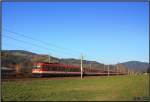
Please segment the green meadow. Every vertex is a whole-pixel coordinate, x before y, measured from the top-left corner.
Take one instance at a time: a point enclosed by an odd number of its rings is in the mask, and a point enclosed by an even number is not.
[[[147,98],[149,94],[148,89],[149,88],[148,75],[133,75],[131,76],[93,76],[85,77],[81,80],[80,77],[66,77],[55,79],[47,78],[43,80],[42,78],[32,80],[30,79],[26,80],[12,81],[2,82],[1,87],[2,100],[5,101],[134,101],[136,97],[141,99],[139,100],[147,100],[144,98]]]

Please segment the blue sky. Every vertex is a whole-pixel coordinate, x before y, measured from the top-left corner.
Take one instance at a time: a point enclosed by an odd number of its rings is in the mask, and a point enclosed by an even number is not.
[[[118,62],[130,61],[131,60],[144,61],[149,62],[149,33],[148,2],[92,2],[69,2],[71,3],[64,2],[60,3],[52,2],[46,2],[44,3],[40,2],[36,2],[24,3],[26,2],[19,3],[11,2],[3,3],[2,25],[3,29],[2,46],[3,49],[21,49],[43,54],[50,54],[54,56],[68,58],[66,57],[79,58],[82,51],[85,59],[90,60],[95,60],[107,64],[114,64]],[[32,40],[16,34],[8,32],[6,29],[34,38],[51,44],[43,44],[37,41]],[[27,43],[20,42],[13,39],[12,38],[18,39]],[[35,44],[39,46],[31,45]]]

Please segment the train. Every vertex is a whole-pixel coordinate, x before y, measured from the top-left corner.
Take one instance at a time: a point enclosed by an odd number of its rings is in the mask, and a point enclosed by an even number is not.
[[[32,68],[32,73],[34,77],[38,77],[53,76],[80,76],[81,74],[81,70],[80,66],[69,65],[57,63],[53,63],[39,62],[34,62]],[[89,68],[85,67],[87,68],[83,68],[82,72],[83,74],[83,76],[98,75],[102,75],[104,76],[109,74],[110,75],[123,75],[123,73],[116,73],[115,71],[111,71],[111,69],[109,72],[104,70],[102,70],[99,68]]]

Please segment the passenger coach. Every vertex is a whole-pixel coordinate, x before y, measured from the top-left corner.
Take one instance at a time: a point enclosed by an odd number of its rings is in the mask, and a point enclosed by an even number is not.
[[[77,75],[81,75],[81,71],[80,66],[75,66],[63,64],[57,63],[50,63],[40,62],[37,62],[33,63],[33,65],[32,72],[33,76],[43,77],[41,76],[66,76],[70,75],[72,76]],[[108,71],[106,71],[96,68],[98,69],[94,68],[83,68],[83,75],[108,75]],[[110,70],[109,73],[109,75],[123,75],[121,74],[122,73],[118,74],[115,72]]]

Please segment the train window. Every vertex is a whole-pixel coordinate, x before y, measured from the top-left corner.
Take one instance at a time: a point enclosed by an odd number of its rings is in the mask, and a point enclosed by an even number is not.
[[[60,71],[61,70],[61,66],[58,66],[57,69],[57,71]]]
[[[75,72],[75,68],[72,68],[72,71]]]
[[[51,71],[54,71],[54,67],[52,65],[51,67]]]
[[[77,72],[77,69],[75,68],[74,67],[74,71]]]
[[[60,71],[64,71],[65,70],[64,67],[60,67]]]
[[[72,72],[76,71],[74,70],[76,69],[72,68]]]
[[[71,73],[73,70],[73,68],[70,68]]]
[[[76,68],[73,68],[73,72],[76,72]]]
[[[60,66],[57,66],[56,70],[59,71],[60,70]]]
[[[67,68],[65,66],[64,71],[67,72]]]
[[[71,68],[68,68],[68,72],[70,72]]]
[[[54,66],[53,69],[53,71],[56,71],[56,66]]]
[[[70,72],[70,68],[67,68],[67,72]]]
[[[46,68],[46,65],[43,65],[43,68]]]
[[[59,71],[61,71],[62,67],[60,66],[58,70]]]
[[[55,70],[58,71],[59,67],[60,66],[56,66]]]
[[[69,71],[72,72],[72,68],[69,68]]]
[[[47,65],[45,65],[44,68],[49,69],[49,66]]]
[[[33,66],[33,68],[36,68],[36,66]]]
[[[65,71],[68,72],[69,70],[69,68],[67,67],[65,67]]]
[[[53,67],[51,65],[49,68],[50,71],[53,71]]]
[[[62,66],[59,66],[58,71],[61,71],[62,70]]]
[[[64,71],[64,67],[61,67],[61,71]]]
[[[74,68],[74,72],[78,72],[80,70],[78,68]]]
[[[73,68],[73,72],[76,72],[76,68]]]
[[[53,71],[56,71],[57,67],[58,66],[52,66]]]
[[[47,66],[48,71],[50,67],[51,66]]]
[[[58,71],[59,66],[55,66],[55,71]]]
[[[52,69],[52,67],[49,66],[48,69],[50,72]]]
[[[67,73],[69,70],[68,66],[65,70]]]
[[[33,68],[41,68],[41,66],[33,66]]]
[[[74,72],[77,72],[79,70],[76,68],[74,68]]]
[[[72,68],[68,68],[68,71],[71,72]]]

